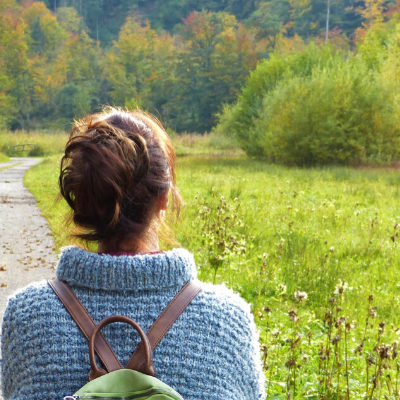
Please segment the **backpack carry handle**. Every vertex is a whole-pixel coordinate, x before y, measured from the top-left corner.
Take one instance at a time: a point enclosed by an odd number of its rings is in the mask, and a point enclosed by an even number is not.
[[[96,327],[90,339],[89,344],[89,354],[90,358],[91,370],[89,374],[89,380],[95,379],[106,374],[105,370],[97,366],[95,358],[95,351],[94,346],[96,337],[100,332],[101,329],[107,325],[116,322],[121,322],[126,323],[132,326],[139,334],[142,340],[144,347],[145,355],[145,359],[146,365],[139,371],[143,373],[155,377],[155,370],[153,364],[151,345],[147,336],[138,324],[134,321],[128,317],[120,315],[113,315],[102,320]]]

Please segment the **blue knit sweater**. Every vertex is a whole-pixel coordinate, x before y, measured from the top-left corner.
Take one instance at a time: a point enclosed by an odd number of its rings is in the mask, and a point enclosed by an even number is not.
[[[190,304],[164,337],[153,353],[156,376],[181,394],[185,400],[205,399],[210,400],[252,400],[264,398],[264,382],[255,325],[247,303],[225,287],[202,283],[202,291]],[[87,382],[90,367],[87,341],[60,301],[44,281],[23,289],[10,298],[3,320],[2,351],[2,386],[5,399],[29,400],[33,399],[60,400],[74,393]],[[96,323],[109,315],[120,314],[133,318],[146,332],[176,294],[188,281],[196,279],[197,275],[193,257],[188,251],[180,249],[152,255],[122,256],[98,255],[73,246],[63,249],[57,268],[57,278],[68,282]],[[140,340],[137,334],[131,327],[121,324],[112,324],[102,331],[124,366]]]

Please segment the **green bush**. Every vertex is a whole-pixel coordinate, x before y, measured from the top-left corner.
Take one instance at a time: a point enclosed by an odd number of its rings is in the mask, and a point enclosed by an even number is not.
[[[237,137],[241,147],[248,155],[266,158],[270,161],[290,165],[351,165],[363,163],[388,164],[399,159],[400,116],[400,67],[398,61],[400,53],[400,24],[388,33],[389,40],[385,42],[371,33],[360,47],[359,55],[346,55],[334,52],[328,47],[320,48],[310,44],[303,52],[286,57],[276,54],[259,65],[249,78],[236,104],[225,107],[220,117],[216,132]],[[371,52],[376,55],[373,60],[370,56]]]
[[[259,137],[259,144],[263,149],[263,155],[271,161],[292,165],[320,165],[335,164],[346,165],[369,161],[381,163],[392,162],[398,155],[400,126],[392,126],[390,115],[391,107],[386,101],[386,92],[376,79],[374,73],[366,68],[364,63],[358,60],[346,61],[339,61],[331,68],[317,68],[310,77],[295,77],[285,80],[264,98],[262,115],[257,120],[253,129]]]
[[[260,137],[259,132],[253,129],[255,122],[263,114],[263,100],[265,96],[275,90],[276,86],[282,81],[291,76],[296,76],[305,77],[310,75],[316,66],[325,65],[329,64],[335,57],[333,51],[330,47],[320,48],[311,43],[304,51],[288,56],[280,54],[272,54],[269,59],[259,63],[257,67],[249,76],[236,104],[225,107],[219,117],[219,123],[215,130],[218,133],[236,137],[241,147],[248,155],[255,156],[263,156],[263,146],[259,144]]]

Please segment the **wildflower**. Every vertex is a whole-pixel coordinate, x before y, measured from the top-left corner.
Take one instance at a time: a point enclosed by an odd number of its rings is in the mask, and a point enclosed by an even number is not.
[[[337,313],[338,312],[342,311],[342,309],[339,305],[336,309]]]
[[[286,285],[285,285],[281,283],[279,284],[278,284],[277,288],[276,288],[279,293],[280,294],[282,295],[286,293],[287,292],[287,288]]]
[[[273,337],[278,338],[280,334],[281,333],[279,329],[273,329],[275,330],[271,331],[272,336],[275,336]]]
[[[297,290],[294,295],[297,301],[302,302],[306,300],[307,300],[308,296],[306,292],[302,292],[298,290]]]
[[[339,279],[338,285],[337,285],[335,289],[334,294],[337,294],[342,295],[344,292],[348,287],[348,285],[346,281]]]
[[[292,320],[293,322],[298,320],[298,316],[296,310],[292,310],[288,312],[288,314],[291,322]]]
[[[331,253],[335,252],[334,251],[334,247],[331,247],[330,250]]]
[[[377,316],[376,310],[377,308],[375,305],[373,308],[372,306],[369,310],[369,317],[374,318]]]
[[[329,297],[329,302],[332,303],[336,301],[336,298],[335,297],[331,297],[330,299]]]

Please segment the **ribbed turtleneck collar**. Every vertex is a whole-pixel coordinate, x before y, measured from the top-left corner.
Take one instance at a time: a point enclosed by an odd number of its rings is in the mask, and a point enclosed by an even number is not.
[[[58,278],[74,285],[96,289],[122,291],[127,290],[136,291],[180,287],[197,277],[197,272],[192,253],[182,249],[175,249],[164,253],[129,256],[114,256],[89,252],[77,247],[67,247],[62,250],[56,273]]]

